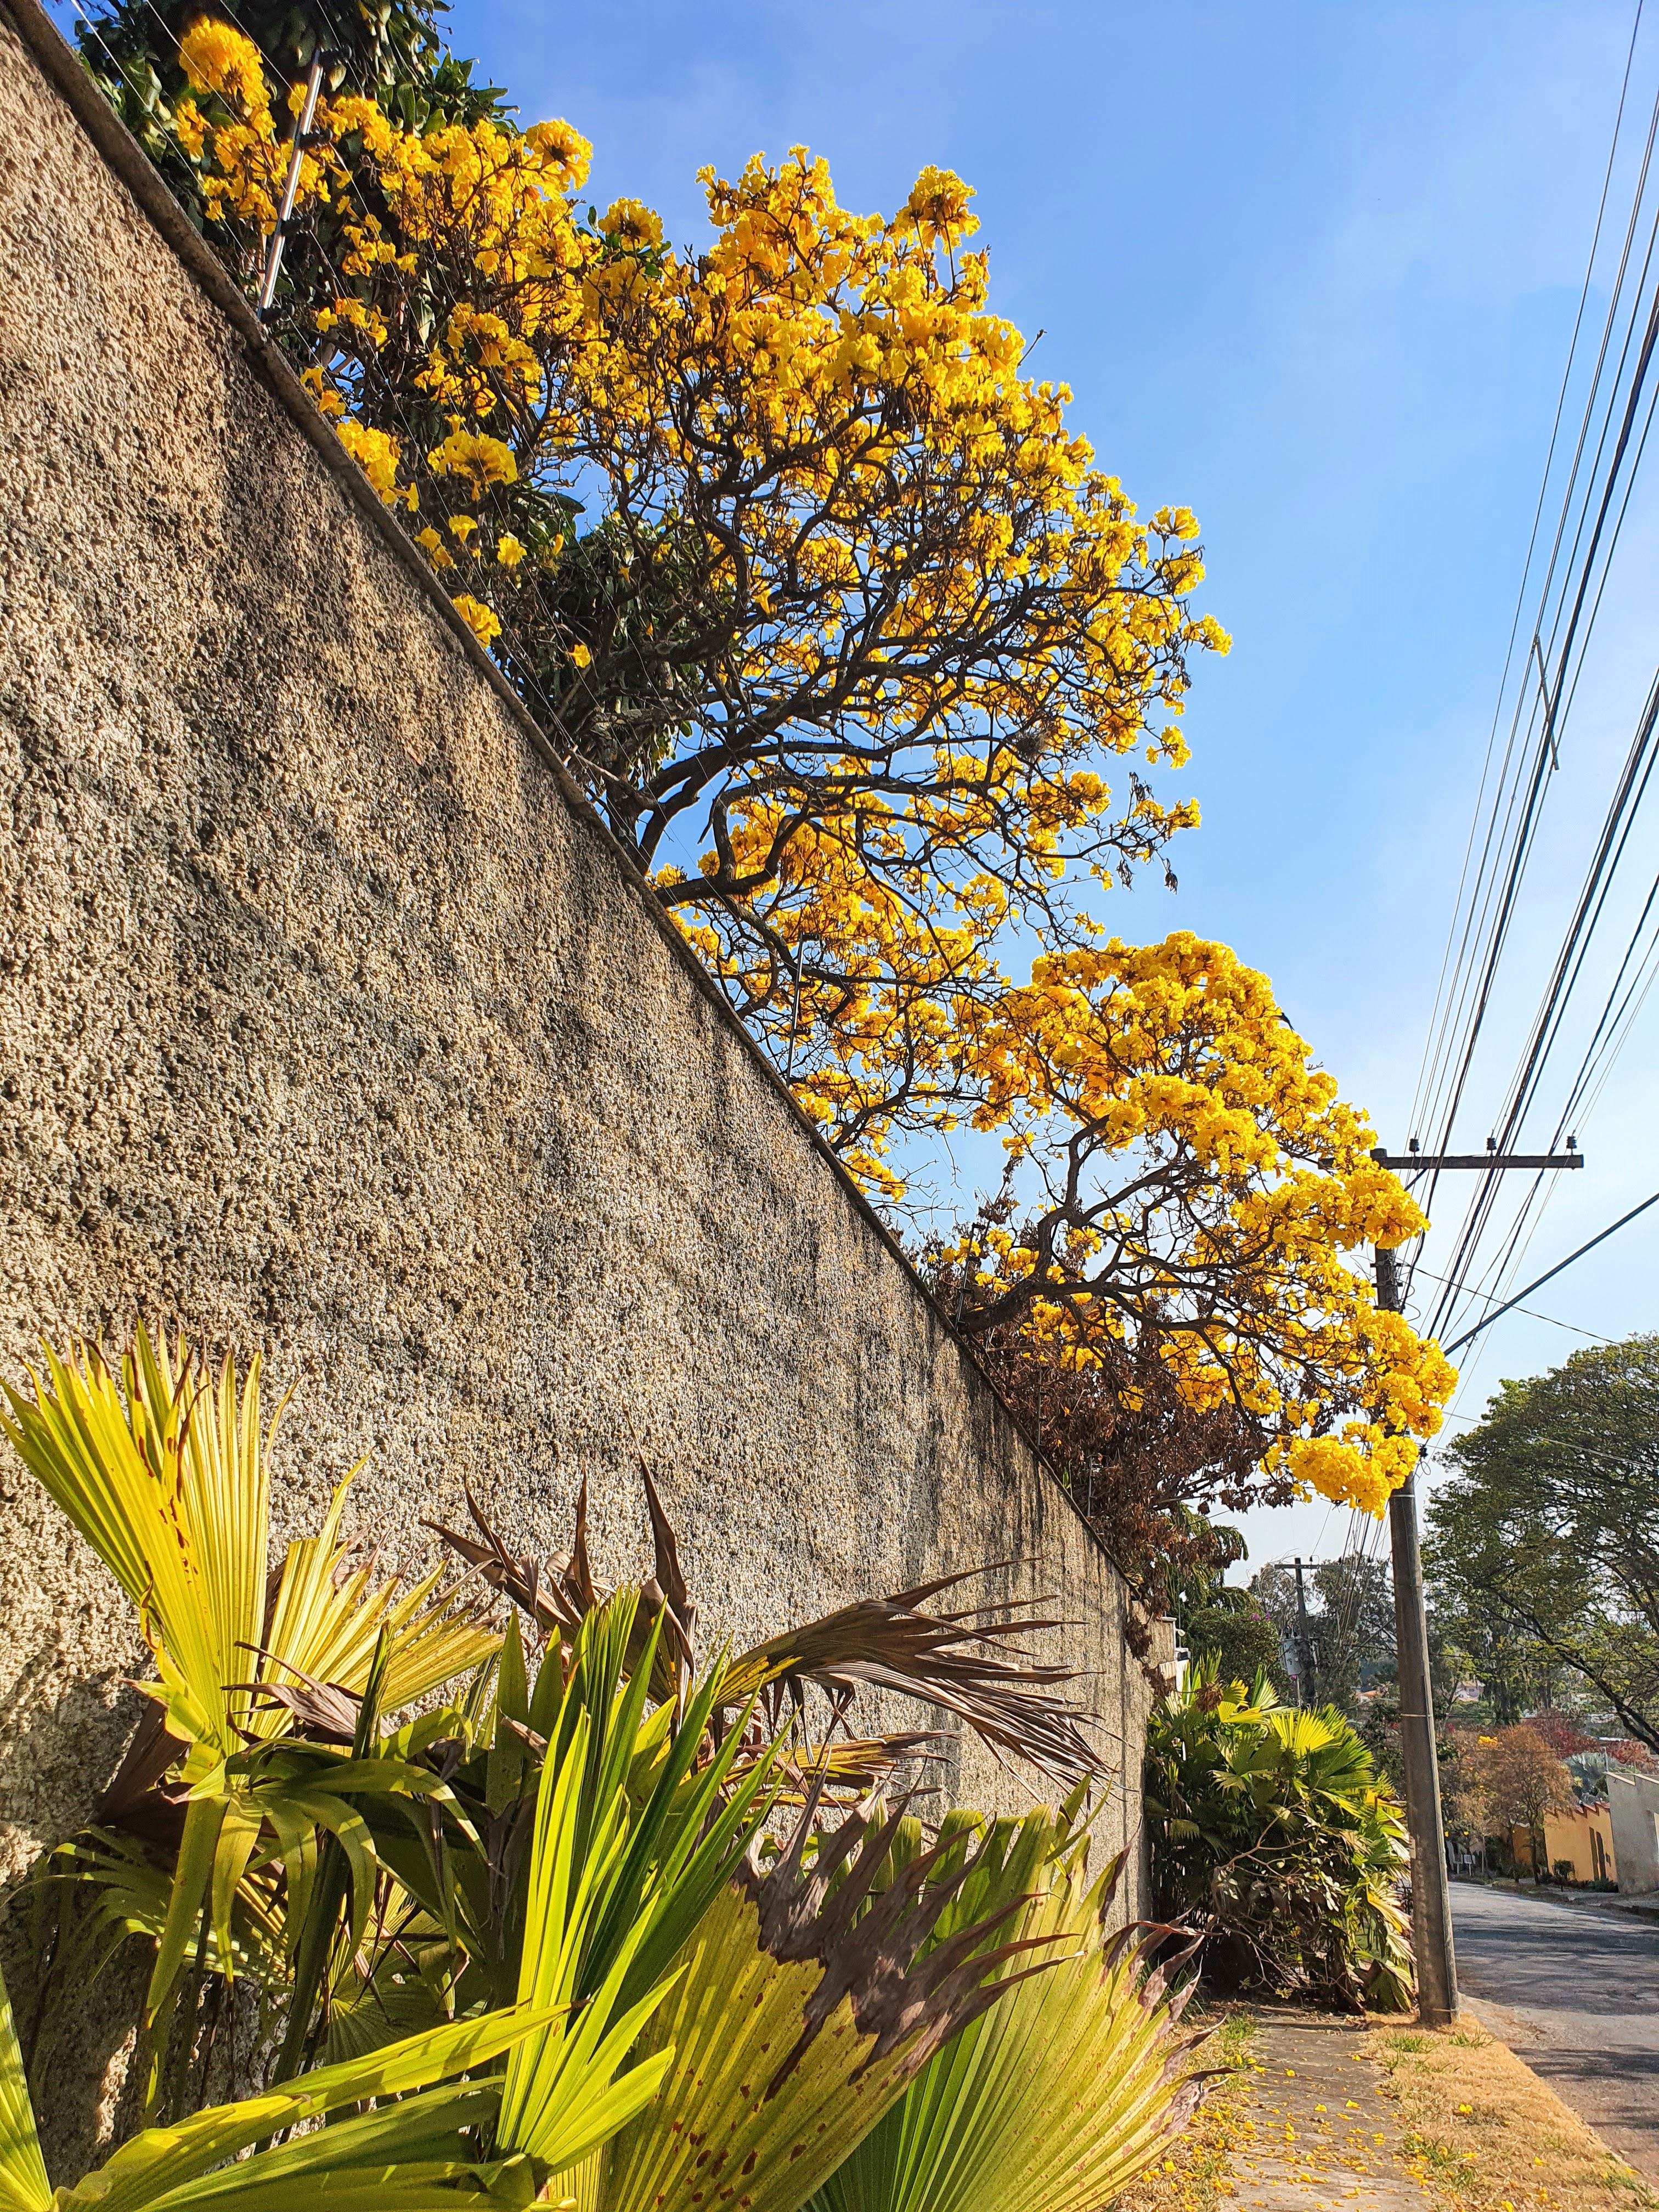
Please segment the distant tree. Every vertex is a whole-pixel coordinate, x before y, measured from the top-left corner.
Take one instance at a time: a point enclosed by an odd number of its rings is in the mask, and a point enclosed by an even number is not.
[[[1450,1730],[1440,1747],[1440,1774],[1444,1826],[1448,1837],[1479,1855],[1485,1867],[1488,1837],[1493,1832],[1497,1817],[1484,1784],[1479,1750],[1486,1741],[1471,1730],[1460,1728]],[[1393,1755],[1390,1760],[1377,1759],[1378,1770],[1398,1777],[1401,1763],[1398,1753],[1397,1706],[1392,1714],[1393,1725],[1386,1729]]]
[[[1437,1711],[1462,1680],[1472,1679],[1480,1683],[1480,1699],[1495,1727],[1515,1725],[1537,1706],[1540,1694],[1567,1678],[1535,1639],[1522,1633],[1512,1618],[1499,1612],[1487,1594],[1463,1589],[1431,1572],[1425,1589],[1431,1644],[1437,1636],[1445,1680],[1444,1699],[1437,1677],[1436,1696]]]
[[[1560,1367],[1531,1380],[1504,1382],[1478,1426],[1447,1448],[1453,1477],[1435,1492],[1428,1516],[1427,1571],[1459,1620],[1498,1711],[1515,1709],[1516,1690],[1533,1666],[1531,1705],[1555,1669],[1571,1669],[1600,1693],[1632,1738],[1659,1749],[1659,1335],[1650,1334],[1574,1355]]]
[[[1218,1680],[1250,1684],[1259,1670],[1276,1685],[1283,1675],[1280,1632],[1271,1619],[1243,1591],[1239,1605],[1207,1604],[1192,1607],[1182,1624],[1188,1650],[1194,1662],[1208,1654],[1215,1656]]]
[[[1334,1704],[1353,1716],[1360,1686],[1392,1677],[1395,1665],[1392,1585],[1388,1568],[1382,1560],[1348,1556],[1313,1567],[1304,1577],[1310,1655],[1314,1677],[1312,1695],[1316,1702]],[[1273,1567],[1261,1571],[1249,1586],[1263,1612],[1282,1638],[1294,1641],[1301,1636],[1295,1576],[1291,1568]]]
[[[1479,1738],[1460,1756],[1455,1805],[1462,1826],[1478,1820],[1481,1833],[1508,1833],[1516,1826],[1524,1826],[1530,1835],[1534,1870],[1547,1866],[1543,1826],[1547,1814],[1569,1811],[1576,1802],[1568,1771],[1540,1731],[1523,1723]]]
[[[1596,1742],[1568,1715],[1553,1708],[1527,1715],[1524,1723],[1541,1738],[1556,1758],[1564,1761],[1572,1753],[1597,1749]]]

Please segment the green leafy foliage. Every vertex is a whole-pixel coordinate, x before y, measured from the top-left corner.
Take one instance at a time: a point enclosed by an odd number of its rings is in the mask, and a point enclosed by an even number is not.
[[[144,2130],[77,2185],[54,2193],[48,2183],[9,2001],[0,1987],[0,2205],[13,2212],[169,2212],[231,2201],[247,2212],[310,2212],[319,2196],[349,2212],[448,2212],[465,2204],[526,2205],[546,2178],[532,2158],[482,2151],[494,2130],[501,2081],[486,2069],[526,2039],[547,2033],[550,2013],[517,2005],[480,2019],[444,2023],[347,2063],[320,2069],[300,2081],[201,2112],[170,2127]],[[588,2108],[605,2087],[592,2066],[569,2074],[563,2116]],[[635,2103],[610,2093],[614,2124]],[[307,2124],[349,2108],[356,2111],[318,2131]]]
[[[1576,1352],[1561,1366],[1529,1380],[1504,1382],[1479,1424],[1446,1449],[1452,1478],[1436,1488],[1429,1512],[1425,1564],[1433,1592],[1492,1694],[1495,1718],[1512,1723],[1551,1689],[1556,1669],[1586,1682],[1636,1741],[1659,1750],[1659,1334]]]
[[[1281,1636],[1276,1623],[1256,1605],[1248,1602],[1238,1605],[1206,1604],[1193,1607],[1182,1625],[1188,1648],[1194,1659],[1214,1656],[1221,1679],[1251,1680],[1259,1672],[1272,1678],[1281,1671]]]
[[[235,1900],[258,1912],[261,1884],[249,1873],[280,1856],[286,1876],[290,1931],[303,1925],[317,1864],[316,1834],[327,1834],[326,1865],[349,1876],[354,1933],[361,1939],[374,1882],[362,1800],[373,1795],[442,1796],[442,1778],[410,1758],[433,1734],[428,1724],[380,1739],[376,1713],[424,1698],[494,1654],[498,1639],[434,1572],[405,1591],[352,1560],[339,1532],[348,1485],[340,1486],[318,1536],[289,1545],[279,1571],[268,1574],[270,1428],[262,1430],[258,1358],[241,1387],[228,1359],[216,1377],[186,1348],[140,1332],[118,1371],[86,1345],[62,1361],[49,1347],[27,1393],[7,1385],[0,1428],[37,1480],[106,1563],[137,1610],[160,1678],[144,1687],[155,1709],[110,1794],[149,1797],[166,1832],[172,1870],[146,2008],[146,2026],[157,2033],[149,2094],[155,2102],[170,2015],[192,1953],[200,1975],[209,1942],[227,1978],[236,1969]],[[295,1723],[328,1684],[331,1717],[345,1716],[345,1745],[299,1740]]]
[[[1352,1719],[1359,1715],[1358,1691],[1395,1678],[1397,1672],[1392,1579],[1385,1560],[1350,1554],[1306,1566],[1300,1593],[1293,1569],[1283,1566],[1265,1567],[1250,1582],[1249,1597],[1272,1624],[1279,1639],[1297,1653],[1307,1674],[1301,1692],[1304,1702],[1335,1705]],[[1223,1679],[1251,1680],[1254,1668],[1223,1666]],[[1274,1662],[1267,1671],[1282,1680],[1283,1668]]]
[[[1277,1705],[1267,1678],[1224,1683],[1212,1662],[1195,1667],[1183,1693],[1155,1713],[1149,1726],[1144,1797],[1152,1840],[1156,1911],[1190,1928],[1200,1942],[1205,1974],[1218,1985],[1306,1996],[1343,2008],[1401,2009],[1410,2003],[1411,1969],[1404,1918],[1395,1893],[1407,1860],[1403,1820],[1390,1791],[1378,1783],[1362,1741],[1336,1710],[1301,1711]]]

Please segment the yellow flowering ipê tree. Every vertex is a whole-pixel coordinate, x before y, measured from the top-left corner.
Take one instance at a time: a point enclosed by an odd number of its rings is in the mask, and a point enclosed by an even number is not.
[[[1223,946],[1182,932],[1150,948],[1110,943],[1038,959],[1028,986],[958,1009],[982,1093],[978,1126],[1008,1130],[1009,1194],[996,1218],[953,1241],[938,1256],[959,1285],[963,1326],[988,1334],[1018,1325],[1063,1370],[1112,1369],[1151,1346],[1182,1406],[1221,1414],[1232,1437],[1243,1431],[1263,1472],[1375,1513],[1414,1463],[1419,1441],[1437,1432],[1455,1371],[1401,1316],[1377,1309],[1365,1264],[1370,1245],[1398,1246],[1425,1225],[1398,1179],[1370,1158],[1375,1137],[1280,1013],[1267,981]]]
[[[637,200],[580,212],[588,146],[563,123],[518,130],[500,115],[407,129],[381,104],[344,89],[322,101],[298,181],[298,216],[337,241],[332,277],[295,303],[289,333],[319,402],[495,655],[751,1024],[788,1060],[804,997],[848,1022],[933,1017],[942,985],[978,986],[991,939],[1011,925],[1068,939],[1075,927],[1067,883],[1128,876],[1197,817],[1189,801],[1157,797],[1139,769],[1185,763],[1179,724],[1191,653],[1226,641],[1190,599],[1203,574],[1192,515],[1171,507],[1144,520],[1066,421],[1066,388],[1026,376],[1021,334],[992,310],[967,187],[931,168],[890,217],[842,210],[824,164],[800,149],[726,180],[705,172],[710,243],[682,252]],[[192,92],[177,108],[213,228],[252,240],[270,222],[285,138],[275,124],[300,96],[261,77],[258,53],[231,27],[204,19],[181,41]],[[872,1102],[833,1097],[829,1121],[855,1124]],[[908,1094],[885,1105],[904,1127]]]
[[[1206,1457],[1192,1419],[1213,1417],[1217,1459],[1375,1509],[1436,1422],[1451,1373],[1400,1318],[1377,1313],[1358,1254],[1420,1225],[1400,1185],[1366,1158],[1369,1133],[1278,1014],[1268,986],[1222,948],[1180,936],[1139,951],[1106,938],[1079,899],[1158,861],[1197,810],[1148,780],[1187,761],[1180,723],[1192,654],[1227,642],[1192,598],[1204,574],[1193,516],[1176,507],[1143,518],[1067,422],[1066,386],[1028,377],[1021,334],[993,310],[967,186],[931,168],[890,216],[843,210],[824,164],[801,148],[726,179],[705,171],[708,240],[682,252],[638,200],[581,210],[589,147],[563,122],[520,129],[495,104],[403,103],[341,79],[322,98],[299,172],[283,334],[337,433],[648,877],[655,892],[827,1137],[868,1188],[898,1196],[895,1143],[963,1125],[1006,1133],[1012,1179],[986,1235],[939,1255],[967,1327],[1074,1374],[1109,1375],[1122,1403],[1168,1391],[1183,1467]],[[301,95],[234,26],[202,17],[184,32],[171,145],[229,257],[252,280],[275,216]],[[1041,949],[1023,985],[1003,969],[1012,943]]]

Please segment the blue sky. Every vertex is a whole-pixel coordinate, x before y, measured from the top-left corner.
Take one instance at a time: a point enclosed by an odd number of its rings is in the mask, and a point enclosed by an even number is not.
[[[595,143],[593,196],[647,198],[684,239],[700,234],[696,168],[805,142],[828,157],[845,204],[890,209],[925,162],[951,166],[975,186],[996,306],[1042,339],[1041,366],[1075,388],[1074,419],[1143,507],[1185,501],[1200,514],[1211,568],[1206,599],[1236,637],[1231,658],[1200,667],[1188,719],[1204,825],[1177,850],[1178,896],[1148,885],[1116,901],[1114,926],[1148,939],[1178,926],[1221,936],[1274,977],[1284,1007],[1390,1143],[1402,1144],[1602,178],[1633,15],[1629,4],[1125,6],[642,4],[622,12],[461,3],[453,36],[532,115],[563,114]],[[1655,503],[1639,486],[1491,1029],[1494,1048],[1459,1139],[1479,1148],[1490,1096],[1510,1070],[1650,671]],[[1640,1024],[1581,1140],[1590,1166],[1561,1185],[1527,1257],[1525,1280],[1659,1184],[1649,1131],[1657,1029]],[[1537,1297],[1540,1311],[1605,1336],[1655,1326],[1659,1212]],[[1497,1377],[1551,1364],[1588,1339],[1520,1316],[1499,1324],[1457,1406],[1475,1413]],[[1340,1547],[1346,1519],[1318,1505],[1251,1519],[1254,1558]],[[1644,117],[1659,74],[1659,26],[1638,41],[1631,104]],[[1656,840],[1642,833],[1627,877],[1651,876]]]

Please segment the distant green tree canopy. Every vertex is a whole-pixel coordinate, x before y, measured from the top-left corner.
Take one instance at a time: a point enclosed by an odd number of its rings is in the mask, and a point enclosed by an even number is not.
[[[1160,1564],[1167,1609],[1176,1618],[1177,1641],[1188,1650],[1195,1668],[1207,1656],[1214,1658],[1221,1680],[1250,1683],[1260,1670],[1277,1685],[1284,1677],[1279,1632],[1247,1588],[1227,1581],[1228,1573],[1248,1559],[1248,1547],[1240,1531],[1228,1523],[1213,1522],[1178,1501],[1170,1510],[1171,1536]]]
[[[1659,1750],[1659,1335],[1650,1334],[1572,1355],[1563,1365],[1530,1380],[1504,1382],[1480,1424],[1446,1450],[1453,1477],[1435,1492],[1428,1516],[1425,1561],[1434,1592],[1491,1691],[1499,1720],[1518,1719],[1523,1703],[1538,1703],[1559,1668],[1582,1677],[1637,1741]]]
[[[1250,1683],[1259,1671],[1276,1685],[1283,1679],[1280,1632],[1266,1614],[1241,1591],[1241,1605],[1206,1604],[1193,1607],[1182,1626],[1187,1645],[1194,1661],[1213,1655],[1220,1680]]]

